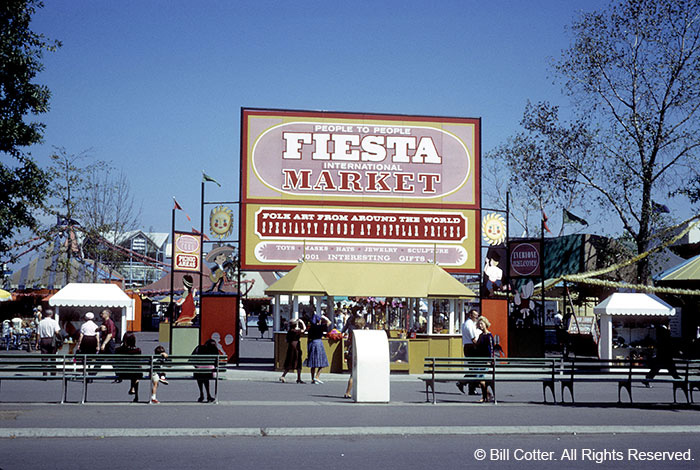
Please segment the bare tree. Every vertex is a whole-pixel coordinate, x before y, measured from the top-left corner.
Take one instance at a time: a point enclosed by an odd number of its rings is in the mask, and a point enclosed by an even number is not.
[[[108,267],[111,273],[124,258],[124,254],[117,246],[123,233],[136,227],[140,221],[141,210],[135,203],[127,176],[123,171],[116,170],[111,164],[93,159],[91,150],[85,150],[77,154],[71,154],[63,148],[56,148],[51,157],[52,164],[49,170],[53,183],[50,191],[52,203],[46,208],[48,212],[56,216],[58,224],[46,230],[46,237],[53,241],[53,254],[60,254],[56,269],[65,273],[67,283],[72,280],[72,259],[85,257]],[[97,269],[92,269],[93,281],[97,281]],[[78,233],[82,233],[82,244],[80,244]]]
[[[86,176],[87,185],[84,198],[81,205],[81,217],[86,235],[91,241],[90,245],[91,257],[114,270],[118,264],[126,259],[122,251],[115,249],[120,243],[125,232],[135,229],[139,225],[141,216],[141,207],[137,205],[131,192],[130,184],[126,173],[121,170],[116,170],[112,165],[104,164],[91,167]]]

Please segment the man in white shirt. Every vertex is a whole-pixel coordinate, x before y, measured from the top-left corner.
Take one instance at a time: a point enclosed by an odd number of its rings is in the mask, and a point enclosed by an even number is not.
[[[60,327],[58,322],[54,318],[54,314],[51,309],[47,309],[37,327],[37,347],[41,352],[43,354],[56,354],[56,349],[52,344],[53,335],[60,332]]]
[[[479,313],[473,309],[469,311],[466,319],[461,328],[462,333],[463,351],[465,357],[471,357],[474,355],[476,348],[476,342],[481,332],[476,326],[479,318]],[[477,384],[464,381],[457,382],[457,388],[464,394],[464,386],[469,383],[469,395],[476,395]]]

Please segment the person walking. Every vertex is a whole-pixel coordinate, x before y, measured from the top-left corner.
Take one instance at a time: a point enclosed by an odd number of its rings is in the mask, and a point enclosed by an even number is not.
[[[476,347],[476,342],[481,332],[477,327],[477,322],[479,318],[479,314],[476,310],[471,309],[468,314],[467,319],[463,323],[461,328],[463,348],[463,353],[465,358],[475,357]],[[479,383],[465,381],[461,381],[456,384],[461,393],[465,393],[464,389],[465,385],[468,385],[468,395],[477,395],[476,389]]]
[[[482,316],[477,322],[477,328],[480,330],[480,334],[476,342],[475,356],[481,358],[494,358],[494,343],[493,336],[489,330],[491,323],[486,317]],[[493,390],[493,385],[491,381],[480,380],[479,384],[482,396],[480,402],[493,402],[493,394],[489,390],[489,386]]]
[[[211,396],[209,382],[213,377],[214,371],[212,370],[208,371],[202,366],[203,371],[194,373],[195,378],[199,389],[199,395],[198,402],[205,402],[204,392],[206,391],[206,402],[214,402],[215,398]],[[192,351],[192,355],[218,355],[219,353],[216,343],[213,339],[209,339],[204,343],[198,346]],[[209,368],[213,369],[213,366],[209,366]]]
[[[267,317],[267,312],[263,311],[261,311],[258,317],[257,325],[262,339],[264,335],[268,330],[267,320],[268,316]]]
[[[311,369],[311,374],[312,384],[323,384],[319,377],[322,368],[329,366],[322,339],[324,334],[331,323],[329,319],[324,315],[315,314],[312,318],[309,328],[308,338],[307,357],[305,365]]]
[[[81,326],[78,340],[76,344],[76,349],[79,354],[97,354],[99,343],[99,327],[94,321],[94,314],[88,311],[85,315],[85,321]]]
[[[42,319],[37,326],[37,341],[36,348],[39,349],[41,354],[56,354],[58,347],[55,337],[60,334],[61,329],[59,323],[54,318],[54,313],[52,309],[47,309],[44,314]],[[53,371],[51,375],[57,375]],[[45,371],[42,375],[46,375]]]
[[[348,379],[346,390],[344,397],[350,399],[353,386],[353,358],[354,352],[353,343],[354,329],[363,329],[366,325],[366,321],[362,315],[352,315],[354,317],[348,318],[342,331],[343,334],[347,332],[348,336],[347,341],[348,341],[347,356],[347,364],[350,371],[350,376]]]
[[[133,332],[127,332],[124,337],[121,345],[115,349],[115,354],[126,355],[138,355],[142,354],[141,349],[136,346],[136,338]],[[138,402],[139,381],[142,377],[141,373],[116,372],[121,379],[126,379],[130,380],[130,388],[128,392],[129,395],[134,395],[133,402]]]
[[[681,379],[674,362],[674,355],[676,351],[669,329],[664,324],[656,329],[657,335],[657,342],[654,355],[650,360],[650,369],[642,383],[648,388],[652,388],[649,380],[651,380],[659,373],[661,369],[666,369],[673,378],[679,380]]]
[[[110,354],[114,354],[116,349],[117,331],[115,323],[111,318],[111,311],[108,309],[104,309],[100,314],[102,320],[102,324],[100,327],[100,333],[101,341],[99,351],[99,353]]]
[[[284,365],[284,371],[279,380],[284,383],[286,381],[285,377],[290,370],[296,370],[297,374],[297,383],[302,384],[306,383],[301,379],[302,363],[302,352],[300,338],[306,330],[306,327],[304,323],[301,319],[294,319],[289,324],[289,329],[286,336],[287,350]]]
[[[37,349],[39,349],[42,354],[54,354],[57,352],[57,348],[55,344],[54,337],[56,334],[60,334],[61,329],[58,322],[54,318],[54,313],[52,309],[47,309],[44,314],[42,319],[37,327]]]

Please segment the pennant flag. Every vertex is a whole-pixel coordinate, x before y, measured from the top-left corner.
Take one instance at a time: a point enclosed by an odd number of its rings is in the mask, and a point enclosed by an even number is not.
[[[213,178],[209,176],[203,171],[202,173],[203,177],[203,182],[212,182],[216,183],[220,188],[221,186],[221,184]]]
[[[173,196],[174,206],[174,210],[183,210],[183,209],[179,204]]]
[[[542,211],[542,221],[543,227],[548,233],[552,233],[548,226],[547,225],[548,218],[545,213],[543,209]]]
[[[588,226],[588,222],[584,219],[577,216],[565,209],[563,209],[563,222],[564,224],[569,223],[577,223]]]
[[[198,230],[193,227],[192,228],[192,232],[198,235],[201,235],[204,241],[210,241],[209,237],[205,234],[203,234]]]
[[[666,213],[670,213],[670,209],[666,205],[658,203],[654,201],[651,201],[653,213],[657,214]]]
[[[176,200],[173,196],[174,206],[174,210],[182,210],[184,213],[184,210]],[[185,212],[185,215],[188,221],[191,221],[191,219],[189,215]]]

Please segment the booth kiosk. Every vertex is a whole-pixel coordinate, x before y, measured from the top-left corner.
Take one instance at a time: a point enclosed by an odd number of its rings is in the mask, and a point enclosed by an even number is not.
[[[355,402],[389,403],[390,399],[390,390],[389,343],[385,332],[381,330],[354,330],[353,335],[353,354],[352,375],[353,379],[352,398]]]
[[[101,310],[108,308],[111,312],[111,318],[119,327],[119,332],[123,336],[127,329],[127,320],[134,320],[134,299],[130,298],[120,287],[114,284],[84,283],[69,283],[49,299],[49,305],[56,308],[56,318],[63,329],[71,336],[80,329],[84,314],[91,309],[97,318]],[[61,307],[71,308],[71,312],[62,311]]]
[[[322,300],[325,296],[327,306],[334,305],[334,299],[342,296],[396,298],[405,301],[405,312],[407,322],[400,331],[392,329],[380,330],[383,335],[389,335],[390,361],[390,370],[417,373],[422,372],[424,356],[462,356],[463,351],[461,336],[456,328],[443,334],[420,334],[408,338],[406,333],[419,311],[421,299],[427,299],[427,332],[433,332],[432,306],[434,301],[444,301],[449,307],[447,314],[449,325],[459,325],[463,320],[465,299],[476,299],[476,294],[436,264],[340,263],[307,261],[300,264],[265,290],[266,294],[274,296],[273,314],[275,337],[275,368],[281,371],[286,350],[285,332],[281,331],[280,297],[287,294],[291,299],[290,319],[300,318],[298,297],[303,295],[315,297],[316,313],[322,313]],[[323,342],[330,365],[330,373],[340,373],[352,366],[343,361],[343,340],[333,340],[326,337]],[[335,312],[331,308],[326,313],[332,321]],[[301,337],[302,350],[306,350],[306,337]]]
[[[675,315],[675,309],[665,302],[653,294],[637,293],[614,293],[599,304],[594,307],[594,313],[600,316],[600,329],[601,335],[599,345],[599,354],[601,359],[612,359],[612,316],[654,316],[667,317]]]

